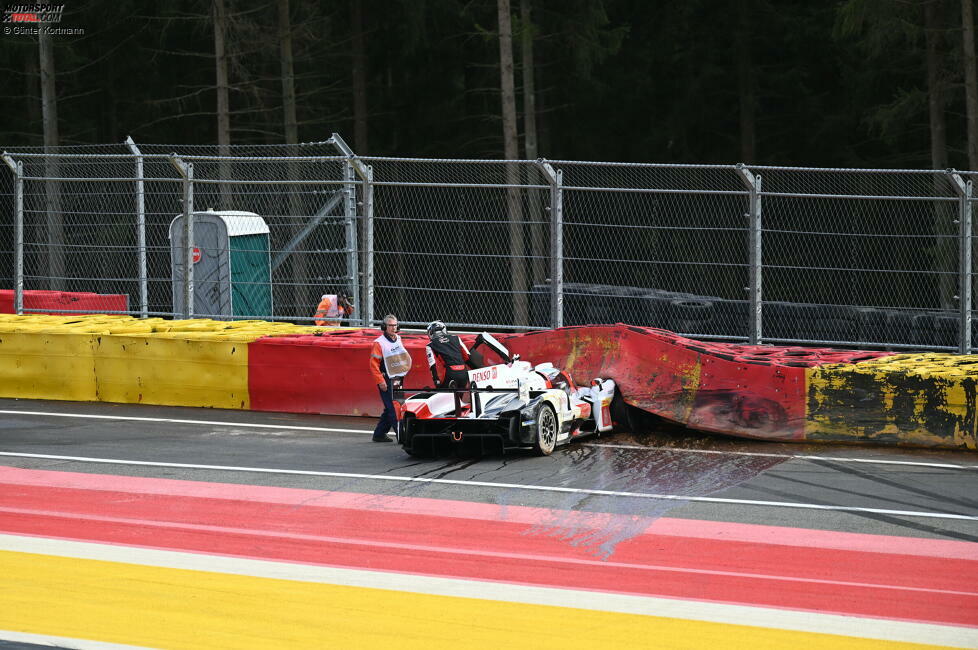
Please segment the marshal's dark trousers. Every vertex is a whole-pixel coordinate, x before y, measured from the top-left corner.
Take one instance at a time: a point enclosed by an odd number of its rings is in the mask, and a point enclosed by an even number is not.
[[[394,392],[394,382],[390,379],[386,379],[387,386],[387,390],[381,390],[378,386],[378,391],[384,406],[384,411],[373,433],[373,438],[377,439],[385,437],[392,428],[396,430],[397,424],[397,418],[393,400]]]

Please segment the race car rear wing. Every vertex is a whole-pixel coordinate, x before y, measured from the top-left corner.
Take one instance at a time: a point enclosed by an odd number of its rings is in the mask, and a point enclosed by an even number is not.
[[[546,392],[545,390],[529,390],[526,383],[517,388],[478,388],[471,386],[464,388],[423,388],[419,389],[395,388],[393,392],[396,400],[400,401],[407,398],[428,393],[454,393],[455,413],[461,412],[463,404],[463,396],[468,395],[469,399],[466,403],[472,407],[475,414],[481,414],[483,409],[482,394],[501,394],[506,393],[519,394],[521,400],[527,401],[531,398]]]
[[[485,331],[477,336],[475,343],[471,351],[475,351],[479,346],[484,345],[501,357],[506,364],[511,363],[519,356],[511,357],[508,349],[490,334]]]

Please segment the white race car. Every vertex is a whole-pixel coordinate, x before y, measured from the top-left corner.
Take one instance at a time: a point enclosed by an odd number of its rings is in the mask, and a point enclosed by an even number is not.
[[[541,455],[549,455],[557,445],[566,444],[577,438],[613,430],[612,414],[613,402],[616,411],[624,405],[612,379],[594,379],[588,387],[577,387],[568,375],[549,363],[533,365],[509,354],[508,350],[487,332],[477,337],[473,352],[484,344],[506,362],[467,371],[470,385],[463,389],[430,389],[408,396],[402,404],[397,439],[407,453],[416,456],[429,456],[456,446],[465,446],[479,453],[500,453],[511,448],[529,448]]]

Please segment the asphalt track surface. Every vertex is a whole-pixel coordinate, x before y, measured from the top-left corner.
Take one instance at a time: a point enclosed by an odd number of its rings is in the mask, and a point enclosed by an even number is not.
[[[140,504],[148,521],[163,516],[162,509],[193,511],[200,486],[238,486],[241,501],[266,499],[272,488],[288,488],[290,494],[366,495],[383,506],[343,507],[353,529],[377,536],[374,543],[390,556],[400,548],[428,548],[444,538],[483,548],[510,534],[499,527],[520,519],[531,528],[513,536],[514,549],[528,549],[512,570],[530,583],[569,589],[613,591],[811,612],[954,626],[951,633],[932,642],[967,648],[978,642],[978,585],[973,581],[978,560],[978,454],[874,447],[796,445],[728,439],[666,427],[641,434],[623,433],[580,441],[543,459],[524,452],[492,457],[410,458],[397,445],[370,442],[374,419],[145,406],[0,399],[0,467],[25,485],[21,504],[0,503],[0,532],[39,538],[95,539],[85,535],[61,535],[42,506],[52,501],[46,476],[92,477],[84,497],[64,506],[120,528],[117,538],[98,541],[131,546],[158,546],[121,529],[130,519],[105,517],[113,503],[93,505],[102,494],[134,494],[129,490],[156,490],[154,500]],[[784,532],[796,564],[810,541],[813,549],[861,552],[863,544],[888,544],[884,555],[820,559],[815,550],[805,580],[843,585],[845,577],[879,559],[889,589],[919,589],[915,596],[874,609],[866,600],[884,602],[872,593],[845,596],[855,609],[843,611],[793,592],[765,600],[755,586],[709,592],[715,576],[695,593],[680,580],[643,592],[645,585],[615,587],[631,575],[622,568],[643,560],[628,553],[668,555],[668,539],[677,540],[708,560],[709,568],[688,563],[681,570],[728,576],[763,566],[766,550],[745,537],[720,547],[715,536],[763,534],[765,529]],[[419,527],[412,538],[384,538],[381,529],[404,526],[402,521],[385,519],[390,509],[416,508],[428,503],[437,517],[456,511],[470,522],[455,529]],[[356,567],[501,582],[513,581],[503,565],[519,560],[517,551],[499,556],[495,574],[465,574],[463,568],[442,571],[437,560],[385,567],[372,555]],[[590,567],[594,582],[551,583],[534,577],[534,553],[545,547],[547,552]],[[34,647],[32,641],[58,644],[59,635],[0,634],[0,648]],[[662,645],[697,647],[700,631],[658,629]],[[218,555],[257,557],[254,553],[230,545],[227,534],[206,551]],[[667,537],[646,537],[658,525],[701,530]],[[11,537],[10,557],[34,550]],[[253,516],[244,511],[223,513],[222,523]],[[13,570],[45,571],[43,562],[13,566]],[[625,622],[593,622],[592,630],[604,625],[627,631]],[[319,565],[297,551],[287,559]],[[766,640],[769,647],[806,640]],[[463,622],[460,629],[472,631],[471,648],[481,637]],[[51,575],[80,569],[50,566]],[[953,614],[942,608],[942,598],[955,603]],[[618,561],[619,573],[598,574]],[[535,513],[563,513],[534,522]],[[175,480],[190,487],[170,493]],[[85,556],[91,561],[111,559],[111,555]],[[814,595],[810,597],[831,600],[836,592]],[[927,634],[896,638],[918,642]],[[39,470],[39,474],[17,474],[14,470]],[[938,582],[915,582],[921,574]],[[277,525],[256,519],[254,527]],[[747,623],[766,627],[763,617]],[[759,643],[744,636],[743,647]],[[74,634],[61,645],[73,648]],[[50,553],[80,557],[62,549]]]

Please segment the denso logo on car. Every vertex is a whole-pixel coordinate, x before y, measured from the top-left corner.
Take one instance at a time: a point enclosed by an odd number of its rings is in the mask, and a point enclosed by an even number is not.
[[[486,381],[498,378],[498,366],[493,366],[493,367],[482,369],[478,369],[470,371],[470,381],[477,382]]]

